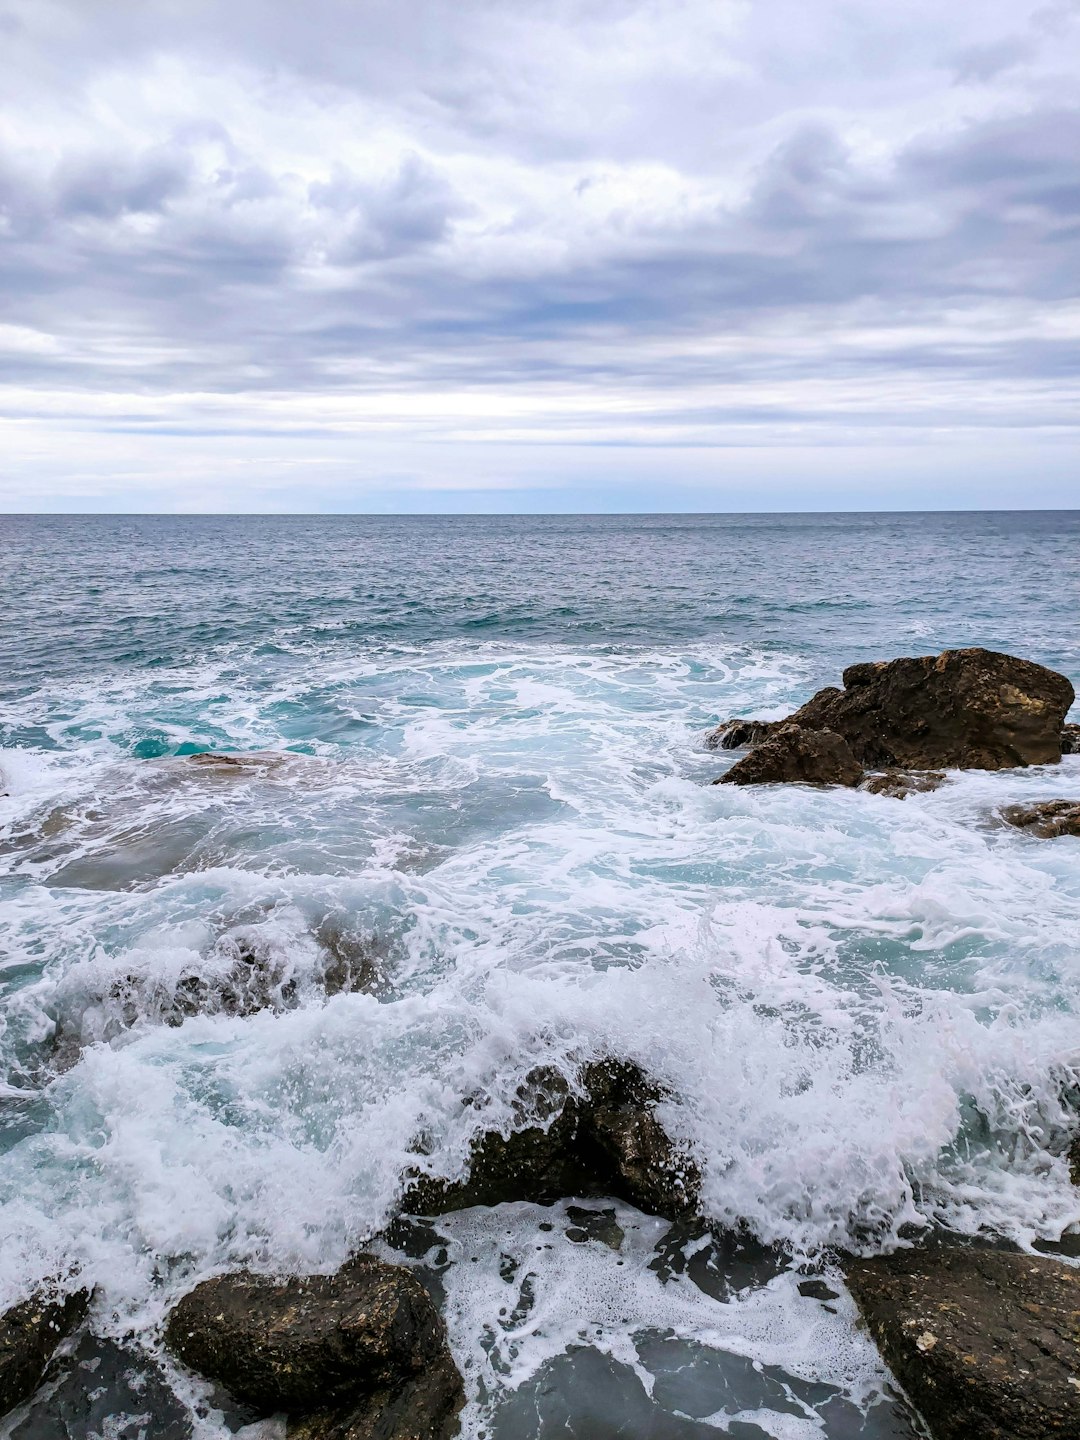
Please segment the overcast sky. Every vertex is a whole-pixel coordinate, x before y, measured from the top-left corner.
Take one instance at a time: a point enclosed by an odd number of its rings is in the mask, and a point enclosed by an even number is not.
[[[1077,505],[1080,494],[1080,0],[281,0],[0,0],[0,509],[369,510],[783,509]]]

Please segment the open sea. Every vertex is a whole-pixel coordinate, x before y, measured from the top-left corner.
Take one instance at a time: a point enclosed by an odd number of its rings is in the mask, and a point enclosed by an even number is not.
[[[978,644],[1035,659],[1080,681],[1080,512],[941,514],[547,517],[0,517],[0,1308],[57,1273],[94,1285],[93,1340],[73,1363],[95,1405],[62,1377],[7,1425],[18,1440],[281,1434],[171,1371],[156,1338],[167,1307],[197,1279],[220,1270],[328,1271],[385,1228],[419,1149],[437,1174],[461,1175],[475,1127],[503,1119],[526,1072],[614,1054],[636,1060],[671,1091],[664,1122],[699,1158],[708,1226],[673,1226],[612,1201],[475,1210],[378,1239],[385,1254],[420,1265],[437,1291],[470,1396],[462,1431],[471,1440],[909,1440],[919,1432],[856,1318],[832,1257],[839,1248],[872,1253],[933,1227],[1031,1245],[1056,1240],[1080,1215],[1064,1156],[1073,1123],[1064,1092],[1080,1078],[1080,840],[1040,840],[995,822],[1003,803],[1080,794],[1080,756],[1030,771],[953,773],[944,789],[899,800],[856,791],[711,786],[735,756],[703,748],[705,730],[731,715],[781,717],[853,662]],[[238,955],[255,956],[267,990],[248,1003],[228,988]],[[199,764],[203,752],[273,752],[251,768]],[[329,955],[364,970],[362,987],[327,985]]]

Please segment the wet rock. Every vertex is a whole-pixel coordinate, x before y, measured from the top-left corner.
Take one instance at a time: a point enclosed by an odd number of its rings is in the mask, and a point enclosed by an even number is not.
[[[1070,754],[1080,754],[1080,723],[1069,723],[1064,726],[1061,735],[1061,751],[1063,755]]]
[[[980,1249],[935,1249],[851,1262],[846,1276],[852,1293],[888,1364],[920,1411],[936,1440],[1074,1440],[1080,1433],[1080,1271],[1052,1259]]]
[[[448,1440],[460,1432],[458,1415],[464,1399],[460,1377],[449,1353],[444,1353],[401,1385],[382,1388],[365,1397],[359,1404],[344,1410],[325,1410],[289,1421],[288,1440]]]
[[[90,1297],[86,1291],[78,1291],[65,1297],[36,1296],[15,1306],[0,1316],[0,1416],[5,1415],[34,1392],[56,1347],[78,1327],[87,1312]]]
[[[145,1440],[189,1440],[193,1432],[189,1412],[172,1391],[161,1368],[142,1352],[87,1334],[82,1337],[72,1355],[49,1366],[43,1391],[33,1402],[25,1419],[13,1429],[11,1440]]]
[[[1074,700],[1073,686],[1066,677],[1033,662],[979,648],[945,651],[937,656],[912,657],[851,666],[843,672],[843,689],[824,688],[790,717],[790,722],[810,730],[830,730],[844,737],[858,762],[873,769],[897,767],[916,769],[949,767],[997,769],[1060,761],[1064,718]]]
[[[694,1212],[700,1187],[700,1175],[692,1159],[671,1141],[654,1112],[665,1096],[635,1064],[610,1060],[585,1066],[580,1078],[581,1092],[574,1092],[558,1072],[544,1068],[531,1073],[518,1097],[515,1109],[518,1126],[507,1135],[489,1130],[474,1143],[467,1179],[452,1183],[429,1177],[414,1178],[403,1200],[403,1210],[416,1214],[435,1215],[476,1205],[493,1205],[511,1201],[547,1202],[572,1195],[604,1195],[624,1199],[644,1211],[673,1218]]]
[[[219,1382],[262,1414],[285,1412],[290,1418],[289,1434],[321,1440],[406,1440],[453,1434],[463,1395],[460,1379],[449,1355],[443,1324],[427,1292],[410,1271],[362,1254],[332,1276],[312,1276],[279,1282],[243,1273],[203,1281],[174,1307],[166,1324],[166,1344],[187,1366]]]
[[[387,989],[386,955],[370,935],[333,916],[328,916],[317,931],[317,939],[323,954],[322,985],[327,995],[358,992],[377,994]]]
[[[908,771],[890,769],[868,775],[860,782],[859,789],[904,800],[909,794],[931,792],[937,789],[946,782],[946,775],[940,771]]]
[[[1080,836],[1080,801],[1058,799],[1023,805],[1004,806],[1000,812],[1001,818],[1008,824],[1043,838],[1054,838],[1066,835]]]
[[[862,779],[863,769],[842,737],[828,729],[811,730],[790,723],[781,727],[736,763],[714,783],[744,785],[788,782],[812,784],[854,786]]]
[[[708,733],[705,737],[705,746],[710,749],[732,749],[749,748],[767,738],[784,722],[735,718],[726,722]]]
[[[185,757],[187,764],[223,774],[234,774],[271,769],[281,765],[288,757],[280,753],[271,751],[254,751],[237,753],[215,752],[202,752]]]

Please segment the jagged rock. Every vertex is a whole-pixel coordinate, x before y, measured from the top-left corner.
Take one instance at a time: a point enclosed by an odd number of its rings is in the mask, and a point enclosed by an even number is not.
[[[692,1159],[671,1141],[654,1113],[664,1095],[635,1064],[606,1060],[585,1067],[580,1078],[581,1093],[574,1093],[560,1073],[546,1068],[532,1072],[516,1101],[518,1127],[506,1135],[489,1130],[474,1143],[467,1179],[452,1183],[430,1177],[414,1178],[403,1199],[404,1211],[431,1216],[476,1205],[493,1205],[510,1201],[545,1202],[573,1195],[602,1195],[622,1198],[644,1211],[673,1218],[694,1212],[700,1187],[700,1175]]]
[[[855,1261],[848,1266],[847,1283],[888,1364],[921,1413],[936,1440],[1077,1440],[1080,1429],[1080,1271],[1053,1259],[978,1249],[935,1249]]]
[[[905,799],[909,794],[931,792],[939,788],[946,780],[945,773],[938,771],[906,771],[891,769],[868,775],[860,783],[859,788],[875,794],[879,794],[901,799]]]
[[[1080,801],[1057,799],[1023,805],[1018,804],[1001,808],[1000,815],[1008,824],[1044,838],[1052,838],[1068,835],[1080,836]]]
[[[769,737],[783,722],[733,718],[708,733],[704,742],[708,749],[732,749],[749,748]]]
[[[34,1392],[55,1349],[84,1320],[89,1302],[89,1293],[81,1290],[63,1297],[36,1296],[15,1306],[0,1316],[0,1416],[5,1415]]]
[[[404,1440],[451,1435],[463,1400],[461,1381],[447,1349],[445,1328],[426,1290],[409,1270],[361,1254],[331,1277],[320,1275],[278,1282],[244,1273],[204,1281],[174,1306],[166,1324],[166,1344],[187,1366],[223,1384],[229,1392],[265,1415],[284,1411],[290,1418],[289,1433],[317,1440]]]
[[[1080,723],[1069,723],[1064,726],[1061,735],[1061,751],[1063,755],[1070,754],[1080,754]]]
[[[845,737],[857,761],[871,769],[963,767],[989,770],[1060,761],[1062,728],[1075,694],[1068,678],[1033,662],[979,648],[944,651],[939,656],[909,657],[889,661],[854,665],[843,671],[844,689],[828,688],[819,692],[790,717],[790,722],[810,730],[830,730]]]
[[[829,730],[809,730],[790,723],[781,727],[737,762],[714,783],[744,785],[789,782],[830,785],[854,786],[862,779],[863,771],[843,737]]]

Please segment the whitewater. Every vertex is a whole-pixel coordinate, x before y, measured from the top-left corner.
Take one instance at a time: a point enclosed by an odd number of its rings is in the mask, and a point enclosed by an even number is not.
[[[996,821],[1000,806],[1080,791],[1080,756],[1025,771],[951,773],[943,789],[899,800],[858,791],[712,786],[732,757],[704,748],[705,731],[728,716],[782,717],[851,663],[978,643],[1052,665],[1080,685],[1080,518],[1075,513],[1014,515],[566,517],[7,517],[0,533],[0,1308],[58,1274],[94,1288],[93,1329],[158,1357],[197,1436],[278,1433],[231,1416],[159,1352],[164,1313],[200,1277],[244,1266],[276,1274],[333,1270],[362,1245],[420,1266],[439,1296],[469,1395],[464,1434],[506,1440],[579,1433],[622,1414],[626,1435],[794,1440],[916,1435],[832,1261],[837,1248],[875,1254],[935,1228],[1051,1247],[1080,1216],[1065,1157],[1080,1078],[1080,841],[1041,841]],[[564,1071],[612,1054],[636,1061],[671,1094],[661,1118],[701,1167],[704,1226],[679,1228],[614,1201],[547,1206],[513,1205],[394,1227],[403,1176],[422,1154],[433,1174],[460,1177],[478,1129],[510,1123],[515,1091],[538,1064]],[[260,1009],[215,1002],[177,1010],[192,975],[226,980],[239,946],[271,977]],[[328,935],[362,957],[370,983],[327,993]],[[252,755],[243,768],[193,762],[204,752]]]

